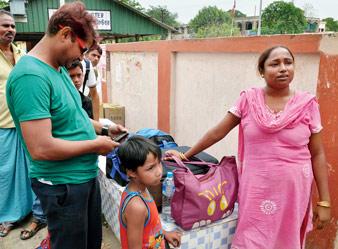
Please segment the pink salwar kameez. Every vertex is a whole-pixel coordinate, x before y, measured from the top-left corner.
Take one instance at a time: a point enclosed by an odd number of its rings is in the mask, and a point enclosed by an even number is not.
[[[299,249],[305,247],[305,237],[307,232],[312,229],[311,189],[313,178],[311,155],[308,147],[310,135],[318,132],[322,129],[318,104],[314,95],[298,91],[292,97],[281,112],[275,113],[265,104],[263,88],[255,88],[243,92],[232,108],[230,112],[241,119],[239,134],[239,174],[240,180],[238,202],[239,200],[239,212],[238,225],[231,249]]]

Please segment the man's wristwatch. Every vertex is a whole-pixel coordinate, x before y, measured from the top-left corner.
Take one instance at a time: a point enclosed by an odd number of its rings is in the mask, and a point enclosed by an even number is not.
[[[108,130],[111,125],[106,124],[102,127],[101,134],[101,135],[106,136],[108,136]]]

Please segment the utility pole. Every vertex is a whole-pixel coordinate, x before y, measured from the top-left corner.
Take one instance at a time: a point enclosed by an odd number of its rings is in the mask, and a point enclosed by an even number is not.
[[[262,0],[260,0],[260,6],[259,13],[259,17],[258,32],[258,36],[262,35],[261,34],[261,19],[262,5]]]

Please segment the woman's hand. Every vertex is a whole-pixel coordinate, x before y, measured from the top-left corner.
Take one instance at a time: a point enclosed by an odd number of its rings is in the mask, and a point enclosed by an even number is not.
[[[330,208],[327,207],[317,206],[316,207],[313,214],[313,223],[317,222],[317,226],[316,227],[317,230],[320,230],[326,227],[330,221]]]
[[[169,242],[169,243],[175,247],[180,247],[181,243],[181,239],[182,233],[181,231],[176,230],[174,231],[163,231],[164,236],[165,240]]]
[[[169,154],[178,158],[183,161],[189,161],[189,160],[185,155],[183,152],[180,152],[176,150],[169,150],[165,152],[165,155],[164,160],[174,160],[173,157],[172,157],[166,154]]]

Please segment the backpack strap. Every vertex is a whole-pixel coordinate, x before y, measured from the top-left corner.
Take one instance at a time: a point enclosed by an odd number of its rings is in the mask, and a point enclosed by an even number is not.
[[[90,70],[90,63],[89,59],[85,58],[84,59],[86,65],[86,69],[84,77],[83,86],[82,92],[84,93],[85,87],[88,80],[88,78]]]

